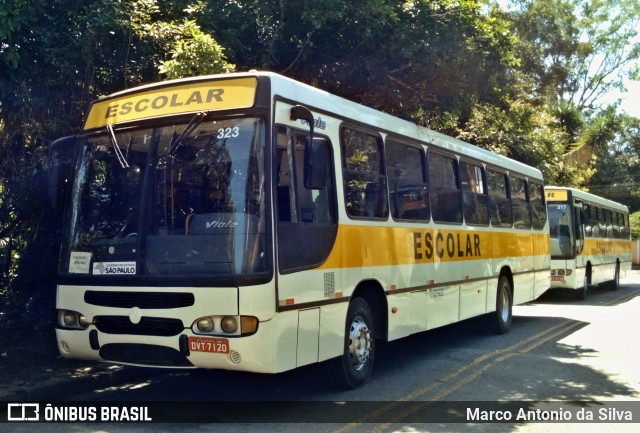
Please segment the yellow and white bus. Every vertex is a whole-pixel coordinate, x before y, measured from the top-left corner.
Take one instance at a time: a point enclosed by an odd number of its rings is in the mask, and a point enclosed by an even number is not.
[[[270,72],[251,72],[176,80],[130,89],[93,102],[81,135],[58,140],[51,147],[50,188],[54,202],[65,199],[66,221],[57,288],[57,340],[62,356],[137,365],[223,369],[275,373],[334,358],[348,386],[355,387],[370,379],[377,339],[391,340],[484,314],[500,333],[511,328],[512,305],[532,301],[549,288],[549,234],[542,176],[539,170]],[[56,184],[65,187],[55,197]]]
[[[617,290],[621,276],[631,269],[632,254],[630,236],[629,212],[626,206],[598,196],[574,188],[547,186],[545,189],[548,209],[551,243],[551,288],[575,289],[578,299],[586,299],[588,287],[609,281],[612,289]]]

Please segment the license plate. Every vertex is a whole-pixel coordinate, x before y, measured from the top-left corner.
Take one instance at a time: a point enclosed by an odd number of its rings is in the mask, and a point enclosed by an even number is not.
[[[555,281],[564,282],[564,276],[551,276],[551,281]]]
[[[189,337],[188,341],[190,351],[195,352],[222,353],[229,353],[229,344],[228,339],[224,338],[200,337]]]

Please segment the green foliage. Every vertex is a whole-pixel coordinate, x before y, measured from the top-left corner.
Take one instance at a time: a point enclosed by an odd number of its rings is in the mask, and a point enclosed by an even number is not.
[[[159,69],[160,73],[165,75],[169,78],[177,78],[218,73],[226,73],[235,71],[235,66],[227,62],[223,53],[223,48],[209,35],[203,33],[195,22],[191,21],[184,21],[182,29],[182,34],[174,40],[171,46],[171,59],[161,62]]]
[[[365,0],[354,2],[349,0],[295,1],[224,1],[208,1],[207,13],[203,17],[203,28],[215,30],[218,39],[240,66],[277,71],[348,98],[402,117],[416,119],[415,115],[421,109],[428,112],[434,110],[467,112],[473,99],[500,104],[508,77],[508,67],[516,64],[515,39],[504,20],[482,14],[478,0],[456,0],[395,2],[388,0]]]
[[[602,195],[613,200],[627,204],[633,212],[640,209],[640,185],[638,181],[640,177],[640,120],[626,115],[614,115],[610,112],[597,124],[609,129],[607,131],[594,134],[599,137],[607,136],[607,148],[598,159],[595,167],[597,171],[589,184],[590,191],[596,194]]]
[[[640,41],[637,37],[640,26],[640,11],[637,0],[515,0],[518,9],[510,13],[521,41],[519,53],[523,60],[523,71],[533,77],[536,83],[534,91],[545,97],[557,101],[573,101],[579,109],[594,109],[600,98],[610,90],[622,88],[624,79],[633,75],[640,58]]]
[[[233,66],[226,63],[220,48],[210,35],[205,35],[188,15],[197,14],[204,6],[196,2],[140,0],[7,0],[0,3],[0,142],[0,275],[3,311],[31,315],[47,323],[53,311],[51,297],[38,296],[39,292],[53,294],[60,214],[48,210],[44,198],[46,189],[42,181],[45,147],[53,138],[79,132],[89,102],[98,96],[135,85],[160,79],[160,66],[168,76],[232,70]],[[208,57],[209,63],[197,61],[196,56]],[[0,315],[0,321],[8,320],[9,315]],[[34,310],[26,311],[24,305],[30,305]]]
[[[503,109],[487,104],[475,104],[468,120],[458,134],[459,138],[500,154],[511,157],[517,160],[538,168],[542,171],[548,183],[557,183],[574,186],[578,186],[588,180],[584,178],[579,179],[572,176],[564,176],[569,178],[561,178],[566,172],[563,157],[563,144],[567,142],[568,135],[546,107],[537,107],[530,101],[517,100],[511,103],[508,109]],[[589,171],[582,171],[583,176],[590,174]]]
[[[203,32],[200,26],[194,20],[187,17],[168,20],[155,18],[160,14],[161,9],[155,0],[139,0],[133,3],[133,13],[131,19],[131,26],[134,32],[141,41],[146,41],[157,48],[154,58],[159,73],[169,79],[208,74],[234,72],[235,65],[228,63],[221,47],[210,34]],[[188,15],[198,15],[206,5],[200,1],[189,5],[183,10]]]

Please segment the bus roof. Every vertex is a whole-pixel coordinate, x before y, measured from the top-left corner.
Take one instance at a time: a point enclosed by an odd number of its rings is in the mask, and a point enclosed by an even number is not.
[[[605,198],[582,190],[576,188],[559,186],[547,185],[544,190],[551,190],[570,191],[573,197],[599,205],[603,206],[623,212],[628,212],[628,207],[622,204]]]
[[[165,88],[169,92],[174,87],[196,87],[200,84],[220,80],[236,80],[266,77],[271,83],[271,98],[277,97],[307,106],[310,110],[345,119],[364,125],[374,126],[377,131],[400,138],[404,137],[428,145],[434,145],[487,163],[497,167],[518,172],[534,179],[542,180],[542,173],[537,169],[524,164],[430,129],[348,100],[328,92],[272,72],[258,71],[192,77],[149,84],[117,92],[93,101],[85,129],[92,129],[90,119],[96,106],[103,105],[109,101],[146,92],[158,92]],[[251,95],[244,93],[240,96],[245,107],[246,101]],[[225,109],[230,107],[222,106],[217,109]]]

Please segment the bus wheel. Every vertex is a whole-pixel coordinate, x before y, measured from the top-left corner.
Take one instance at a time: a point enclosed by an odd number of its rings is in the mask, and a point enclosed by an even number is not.
[[[620,264],[616,262],[616,265],[614,273],[614,278],[611,283],[611,287],[610,285],[611,290],[616,291],[619,289],[620,281]]]
[[[590,284],[590,276],[589,276],[585,274],[582,287],[577,289],[576,294],[576,296],[575,296],[577,300],[586,300],[587,296],[588,288]]]
[[[348,388],[354,389],[362,385],[368,381],[372,371],[375,351],[374,324],[372,314],[369,306],[365,300],[361,298],[355,298],[350,304],[348,310],[345,331],[345,338],[343,354],[339,360],[343,373],[345,384]]]
[[[512,321],[512,301],[511,286],[508,278],[504,275],[499,278],[496,299],[496,311],[491,316],[491,326],[494,332],[500,334],[505,334],[511,329]]]

